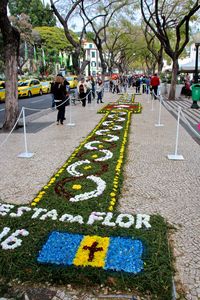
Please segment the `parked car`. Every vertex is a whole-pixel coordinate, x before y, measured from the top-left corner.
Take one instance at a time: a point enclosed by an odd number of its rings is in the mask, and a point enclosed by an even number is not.
[[[71,75],[68,77],[66,77],[66,80],[69,82],[70,86],[71,89],[76,88],[78,84],[78,77],[75,75]]]
[[[5,88],[1,88],[0,86],[0,101],[4,101],[5,99]]]
[[[20,81],[18,84],[18,97],[31,97],[33,95],[42,95],[42,86],[39,80],[37,79],[29,79],[31,80]]]
[[[42,88],[42,93],[46,93],[46,94],[50,92],[51,88],[51,83],[48,81],[44,82],[41,82]]]
[[[5,99],[5,82],[4,81],[0,81],[0,101],[6,100]]]

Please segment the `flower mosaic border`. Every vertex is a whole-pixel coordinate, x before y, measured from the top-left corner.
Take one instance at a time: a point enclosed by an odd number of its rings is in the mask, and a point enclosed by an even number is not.
[[[152,216],[141,214],[134,215],[116,212],[116,206],[122,182],[122,170],[132,113],[139,113],[142,109],[140,103],[121,103],[117,102],[108,104],[101,112],[106,111],[105,115],[90,134],[80,144],[65,163],[50,179],[33,200],[30,206],[20,206],[9,204],[0,204],[0,275],[8,278],[16,276],[24,281],[29,280],[46,281],[46,277],[53,282],[58,271],[54,266],[58,266],[63,269],[59,274],[60,280],[64,282],[74,282],[78,273],[83,283],[88,274],[96,274],[91,278],[96,278],[98,282],[103,282],[109,276],[115,276],[119,285],[133,286],[140,290],[147,285],[147,278],[145,274],[149,270],[154,270],[152,280],[155,280],[155,267],[162,265],[162,269],[158,275],[165,284],[165,294],[170,293],[171,285],[171,277],[164,278],[165,274],[171,271],[170,259],[166,250],[167,240],[167,227],[165,221],[159,216]],[[154,247],[157,254],[155,260],[152,250],[147,254],[150,247]],[[14,259],[11,269],[1,267],[12,261]],[[164,263],[162,258],[160,259],[158,253],[166,255]],[[12,270],[12,275],[5,270]],[[156,226],[161,225],[161,230]],[[160,286],[158,282],[158,291]]]
[[[127,141],[128,133],[130,122],[132,112],[135,112],[135,106],[129,104],[124,107],[118,111],[117,109],[121,105],[115,104],[108,105],[102,110],[108,110],[105,115],[99,123],[94,129],[86,138],[75,150],[70,157],[63,166],[59,169],[57,173],[52,176],[49,181],[37,195],[33,200],[31,204],[32,206],[36,206],[42,199],[46,193],[46,192],[56,181],[65,170],[72,162],[79,152],[84,146],[98,131],[101,125],[106,123],[106,127],[110,125],[105,122],[106,119],[109,119],[109,114],[116,114],[123,114],[127,115],[127,120],[125,125],[123,137],[122,138],[121,147],[119,151],[119,158],[118,158],[115,170],[115,175],[113,179],[113,186],[110,192],[110,203],[108,207],[109,212],[110,210],[112,212],[117,200],[117,196],[119,188],[119,179],[123,163],[125,150],[125,146]],[[141,107],[139,103],[137,103],[137,113],[141,112]],[[78,188],[74,184],[74,189]],[[106,130],[103,134],[107,135]],[[114,110],[111,110],[113,106]],[[106,122],[112,122],[111,120]],[[117,127],[115,133],[118,129]],[[131,109],[130,111],[127,109]],[[116,132],[115,135],[116,137]]]
[[[121,95],[117,101],[119,103],[134,103],[135,99],[135,94],[131,94],[125,93]]]

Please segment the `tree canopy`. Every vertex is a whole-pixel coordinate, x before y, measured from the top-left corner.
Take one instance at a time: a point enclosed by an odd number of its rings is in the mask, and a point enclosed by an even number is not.
[[[44,45],[46,49],[51,50],[49,51],[54,50],[57,52],[58,52],[61,50],[68,50],[70,51],[74,48],[73,47],[69,42],[66,37],[63,29],[61,28],[55,27],[51,27],[43,26],[41,27],[35,27],[34,30],[38,32],[40,36],[41,40],[40,41],[41,45]],[[74,33],[70,33],[74,36],[74,38],[78,40],[78,38]]]
[[[11,15],[18,17],[19,15],[23,13],[29,16],[31,21],[32,26],[55,26],[56,24],[56,19],[51,9],[50,8],[49,4],[43,5],[42,1],[40,0],[9,0],[9,8]]]

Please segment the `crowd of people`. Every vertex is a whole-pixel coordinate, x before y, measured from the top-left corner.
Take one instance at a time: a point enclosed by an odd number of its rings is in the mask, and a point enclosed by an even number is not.
[[[160,84],[160,80],[157,74],[152,75],[154,76],[141,75],[121,76],[115,77],[110,79],[110,92],[115,93],[126,93],[128,87],[135,87],[136,91],[136,93],[147,93],[153,92],[155,100],[157,97],[158,91],[158,87]]]
[[[55,78],[51,83],[52,104],[52,108],[56,107],[57,111],[58,111],[57,116],[57,125],[61,124],[62,126],[65,119],[65,108],[68,104],[69,106],[70,85],[66,78],[61,74],[57,74]],[[103,103],[103,97],[104,85],[102,79],[98,76],[96,80],[91,76],[89,76],[85,79],[83,76],[78,83],[77,88],[77,92],[79,100],[82,102],[82,106],[85,107],[86,103],[91,104],[91,103],[96,97],[97,103]]]
[[[111,93],[126,93],[128,87],[135,87],[137,93],[148,93],[152,92],[156,100],[158,92],[158,87],[160,84],[160,80],[156,73],[152,76],[140,75],[135,75],[127,76],[123,75],[111,78],[110,78],[108,86]],[[93,100],[99,103],[103,103],[104,85],[102,78],[98,75],[95,79],[91,75],[85,78],[81,77],[78,83],[76,93],[78,97],[81,102],[83,107],[86,107],[86,104],[91,104]],[[56,107],[58,111],[57,116],[57,124],[63,125],[63,121],[65,120],[65,106],[69,105],[70,85],[66,78],[62,74],[58,74],[54,80],[51,84],[52,102],[52,107]]]

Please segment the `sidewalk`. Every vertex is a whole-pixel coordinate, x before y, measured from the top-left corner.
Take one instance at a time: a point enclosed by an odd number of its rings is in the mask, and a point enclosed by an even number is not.
[[[147,103],[147,95],[137,95],[136,100],[142,104],[143,108],[142,114],[133,115],[129,136],[129,142],[127,152],[127,158],[124,170],[124,186],[120,202],[119,209],[122,212],[154,214],[161,214],[172,225],[177,229],[171,238],[173,246],[173,250],[176,260],[175,264],[177,271],[175,279],[177,292],[183,289],[186,293],[186,300],[198,300],[200,296],[200,250],[199,246],[200,226],[199,198],[200,190],[200,172],[199,165],[200,149],[198,144],[188,134],[184,128],[180,127],[178,154],[184,155],[184,161],[172,161],[167,159],[167,154],[174,154],[176,131],[176,120],[166,109],[162,107],[162,122],[165,127],[154,127],[158,120],[158,100],[154,104],[154,111],[151,110],[151,103]],[[104,105],[89,105],[84,108],[79,104],[72,107],[72,122],[77,123],[73,127],[67,126],[69,119],[69,107],[67,111],[65,125],[56,126],[56,112],[52,112],[35,120],[27,125],[27,131],[28,151],[35,153],[31,159],[17,158],[18,153],[24,152],[23,130],[15,132],[1,149],[0,166],[1,164],[0,199],[5,202],[22,204],[29,203],[37,193],[46,183],[53,173],[61,167],[66,159],[102,118],[102,114],[96,114],[97,110]],[[118,96],[105,92],[105,103],[116,100]],[[0,143],[5,139],[6,135],[0,134]],[[81,299],[71,297],[65,299]],[[95,299],[104,299],[98,297]]]

